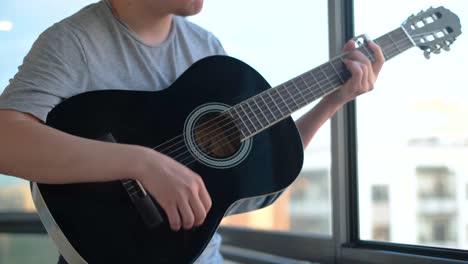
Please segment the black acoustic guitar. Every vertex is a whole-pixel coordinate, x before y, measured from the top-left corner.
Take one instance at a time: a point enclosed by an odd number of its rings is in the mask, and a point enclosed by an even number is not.
[[[208,57],[195,63],[168,88],[159,92],[109,90],[88,92],[69,98],[55,107],[47,116],[47,125],[68,133],[86,138],[146,146],[168,155],[201,175],[214,203],[203,225],[192,230],[171,231],[165,214],[155,200],[149,196],[138,182],[129,180],[101,183],[54,185],[31,183],[33,197],[42,222],[68,263],[191,263],[201,254],[225,215],[252,211],[272,204],[278,197],[296,178],[302,168],[303,150],[300,136],[290,115],[307,104],[339,88],[350,76],[343,63],[346,53],[273,89],[254,69],[239,60],[225,56]],[[427,57],[449,47],[461,31],[459,18],[442,6],[411,16],[402,26],[375,40],[382,47],[386,61],[414,46],[419,46]],[[364,40],[358,49],[373,61],[373,55]]]

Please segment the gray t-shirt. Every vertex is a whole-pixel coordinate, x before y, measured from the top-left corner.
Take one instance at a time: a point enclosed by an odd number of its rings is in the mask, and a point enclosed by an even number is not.
[[[47,113],[62,100],[77,94],[92,90],[116,89],[153,91],[165,89],[182,73],[192,64],[202,58],[212,55],[226,54],[221,45],[214,35],[182,17],[175,17],[168,38],[158,46],[150,46],[143,43],[134,32],[122,22],[114,17],[107,2],[103,1],[90,5],[73,15],[54,25],[41,34],[24,60],[17,73],[0,97],[0,109],[13,109],[23,112],[30,113],[42,120],[46,119]]]
[[[225,52],[216,37],[209,32],[181,17],[174,17],[169,37],[161,45],[151,46],[144,44],[133,31],[113,15],[109,4],[105,0],[85,7],[86,8],[54,25],[41,34],[34,44],[14,78],[10,82],[0,97],[0,109],[11,109],[31,114],[44,121],[52,108],[63,100],[77,94],[93,90],[117,89],[155,91],[165,89],[192,64],[202,58],[212,55],[223,55]],[[222,261],[219,252],[220,237],[216,234],[197,263],[218,263]]]

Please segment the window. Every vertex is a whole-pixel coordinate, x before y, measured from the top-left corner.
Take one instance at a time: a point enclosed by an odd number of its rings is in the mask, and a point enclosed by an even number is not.
[[[447,167],[426,167],[422,166],[416,168],[416,173],[418,180],[418,195],[421,200],[425,200],[437,198],[438,199],[455,199],[455,183],[453,180],[453,176]]]
[[[468,206],[464,188],[468,182],[466,157],[468,153],[468,123],[461,120],[467,120],[468,114],[466,85],[468,77],[464,72],[468,56],[463,48],[467,45],[466,38],[459,38],[453,45],[451,51],[432,56],[430,60],[425,60],[420,49],[414,48],[394,58],[386,63],[373,92],[357,99],[356,106],[358,154],[359,208],[359,221],[360,239],[372,241],[385,241],[406,244],[430,246],[458,249],[468,249],[467,243],[463,242],[468,234],[462,227],[468,224],[466,208]],[[430,7],[437,7],[442,4],[460,17],[468,13],[468,3],[464,1],[406,1],[402,0],[386,1],[355,0],[355,35],[366,33],[374,39],[396,28],[411,14]],[[386,201],[386,205],[376,208],[376,201]],[[388,186],[387,197],[382,186]]]
[[[388,224],[384,225],[373,224],[373,235],[372,239],[380,241],[389,241],[390,239],[390,232]]]
[[[434,246],[443,246],[448,247],[456,245],[456,219],[455,215],[451,214],[439,214],[435,215],[427,214],[421,214],[418,218],[419,233],[418,235],[420,241],[426,244]]]
[[[373,186],[372,187],[372,199],[373,203],[387,203],[389,199],[388,196],[388,186],[384,185],[375,185]]]
[[[25,0],[6,0],[2,2],[0,12],[0,39],[2,46],[0,49],[0,56],[2,59],[0,62],[0,94],[7,85],[9,80],[17,71],[17,67],[21,64],[24,57],[39,34],[54,23],[75,12],[86,5],[96,1],[86,0],[79,0],[72,3],[68,3],[49,0],[38,2],[33,2]],[[29,185],[25,181],[12,177],[0,175],[0,211],[10,212],[14,211],[25,212],[31,212],[35,211],[34,206],[30,197]]]
[[[466,199],[468,199],[468,182],[466,185],[466,191],[465,189],[466,193]]]
[[[0,11],[0,40],[2,44],[0,48],[0,81],[0,94],[8,83],[9,79],[15,74],[24,57],[41,32],[59,20],[75,12],[89,3],[94,2],[90,0],[79,0],[71,2],[65,2],[48,0],[42,1],[12,0],[2,0]],[[57,251],[51,240],[44,234],[8,234],[0,233],[0,263],[55,263],[59,257]],[[30,195],[29,184],[25,181],[12,177],[0,175],[0,221],[4,215],[11,213],[31,213],[36,211]]]
[[[26,264],[31,263],[56,263],[58,259],[58,254],[51,240],[46,235],[30,234],[0,234],[0,263],[22,263]]]
[[[390,214],[389,200],[388,185],[373,185],[372,188],[372,237],[374,240],[385,241],[390,241],[390,228],[389,224]]]
[[[236,57],[251,65],[265,77],[273,87],[319,65],[324,62],[328,61],[328,42],[327,1],[295,1],[285,5],[283,1],[273,1],[269,0],[255,1],[242,0],[244,1],[219,1],[205,2],[203,13],[190,19],[212,31],[221,41],[229,55]],[[330,133],[329,124],[326,124],[311,143],[305,154],[305,162],[303,170],[290,190],[285,193],[272,206],[250,213],[227,217],[224,221],[225,225],[241,226],[269,230],[295,231],[329,235],[331,231],[330,168]],[[305,111],[292,115],[295,119]],[[315,16],[309,15],[313,9]]]
[[[9,178],[3,180],[0,191],[0,200],[1,202],[0,207],[0,211],[9,212],[15,211],[30,212],[34,212],[35,208],[30,194],[29,185],[25,182],[21,180],[17,180],[9,177]],[[2,175],[1,178],[6,178],[7,176]]]

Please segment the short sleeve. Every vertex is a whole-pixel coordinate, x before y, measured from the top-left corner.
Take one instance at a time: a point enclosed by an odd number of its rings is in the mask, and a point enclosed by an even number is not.
[[[60,24],[56,24],[40,35],[25,58],[17,73],[9,83],[0,97],[0,109],[10,109],[31,114],[45,122],[48,113],[52,108],[63,100],[76,94],[83,92],[88,85],[89,75],[86,58],[78,37],[71,29]]]
[[[213,40],[212,41],[213,44],[212,45],[214,50],[214,54],[219,55],[227,55],[227,53],[224,48],[220,41],[216,36],[212,35]]]

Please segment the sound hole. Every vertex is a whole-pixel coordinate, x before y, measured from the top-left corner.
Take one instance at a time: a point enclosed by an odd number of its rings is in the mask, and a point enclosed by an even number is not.
[[[229,117],[221,113],[211,112],[201,116],[195,125],[194,130],[195,141],[200,150],[210,157],[221,159],[230,157],[237,152],[240,146],[240,133],[233,120]]]

